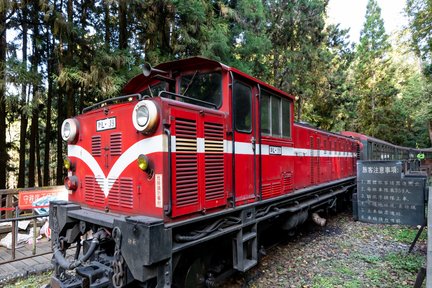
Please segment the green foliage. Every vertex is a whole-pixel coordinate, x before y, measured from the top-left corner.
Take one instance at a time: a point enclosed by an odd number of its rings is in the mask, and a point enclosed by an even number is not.
[[[320,79],[320,82],[314,87],[315,91],[304,111],[304,119],[323,129],[336,131],[340,131],[344,129],[345,121],[350,122],[354,117],[346,113],[350,111],[346,106],[350,105],[351,98],[349,94],[350,88],[349,84],[347,80],[349,73],[349,67],[352,61],[354,54],[348,43],[348,30],[341,30],[338,25],[329,25],[326,29],[325,38],[320,48],[320,66],[316,73],[316,79]]]
[[[391,263],[391,267],[397,270],[404,270],[408,272],[414,273],[418,272],[424,263],[424,259],[420,256],[415,253],[409,253],[409,254],[401,252],[396,252],[398,253],[392,253],[386,256],[385,260],[390,262]]]
[[[384,231],[386,235],[390,236],[396,241],[407,244],[411,244],[419,230],[416,228],[409,227],[391,226],[387,226]],[[420,236],[420,237],[418,241],[426,241],[427,236],[427,232],[425,229]]]
[[[389,56],[390,50],[390,46],[388,42],[388,37],[385,31],[380,8],[375,0],[368,0],[364,26],[361,32],[360,41],[356,48],[356,57],[353,63],[352,70],[352,94],[357,117],[349,128],[371,136],[386,140],[393,143],[399,144],[401,141],[397,137],[398,128],[402,126],[401,118],[394,104],[398,91],[395,85],[395,70]]]
[[[415,125],[427,131],[423,134],[429,135],[429,146],[432,146],[432,108],[431,103],[432,95],[430,86],[432,85],[432,32],[432,1],[412,0],[407,0],[406,11],[410,21],[409,27],[411,34],[412,46],[417,55],[419,56],[422,62],[423,73],[426,78],[422,81],[426,84],[420,86],[423,94],[419,95],[422,102],[425,106],[418,115],[421,120],[420,120],[423,125]],[[419,141],[424,143],[424,139],[423,139]],[[415,92],[410,88],[411,92]],[[408,94],[412,95],[414,94],[410,93]]]
[[[12,284],[5,285],[5,288],[21,287],[24,288],[36,288],[41,287],[48,283],[51,277],[53,272],[52,271],[48,271],[39,275],[31,275],[24,278]]]
[[[37,1],[0,1],[0,11],[8,11],[7,28],[15,30],[17,38],[8,40],[8,61],[0,63],[1,67],[6,67],[6,76],[0,82],[13,84],[15,89],[8,90],[8,107],[15,110],[6,115],[9,124],[17,120],[21,111],[30,118],[35,107],[40,108],[40,116],[48,115],[44,105],[51,96],[53,108],[51,123],[73,115],[86,106],[121,93],[121,89],[130,78],[138,73],[145,60],[154,65],[166,61],[200,55],[235,67],[296,96],[298,100],[296,110],[298,119],[332,131],[355,130],[399,144],[429,146],[428,126],[432,121],[432,106],[430,27],[432,22],[431,1],[410,0],[406,3],[413,36],[413,47],[424,63],[423,75],[404,62],[393,60],[406,52],[396,53],[391,49],[376,0],[369,0],[360,42],[355,48],[348,40],[348,30],[326,23],[327,0],[274,0],[210,1],[200,0],[64,1],[41,0]],[[27,33],[28,47],[37,47],[39,67],[28,68],[37,55],[30,48],[26,60],[21,59],[20,49],[24,33]],[[32,95],[31,85],[36,85],[38,94]],[[54,139],[57,131],[52,131],[48,137]],[[37,98],[37,103],[30,104],[33,97]],[[41,137],[45,125],[42,120]]]
[[[408,16],[410,20],[410,28],[412,36],[413,46],[418,55],[429,65],[431,64],[432,40],[432,1],[416,0],[407,0],[406,5],[406,11]]]

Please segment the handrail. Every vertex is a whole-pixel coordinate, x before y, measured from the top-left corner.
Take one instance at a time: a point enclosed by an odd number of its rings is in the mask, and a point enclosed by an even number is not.
[[[127,99],[133,97],[137,97],[139,100],[141,97],[141,95],[137,93],[134,94],[126,95],[110,98],[99,102],[83,109],[82,112],[83,113],[87,112],[94,109],[103,104],[120,100]]]

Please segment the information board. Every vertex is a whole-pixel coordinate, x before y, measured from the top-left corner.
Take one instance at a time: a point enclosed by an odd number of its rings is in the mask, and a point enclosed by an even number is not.
[[[417,175],[410,176],[404,174],[402,170],[403,164],[401,161],[357,161],[357,219],[363,222],[389,224],[422,225],[425,221],[425,203],[426,175]]]

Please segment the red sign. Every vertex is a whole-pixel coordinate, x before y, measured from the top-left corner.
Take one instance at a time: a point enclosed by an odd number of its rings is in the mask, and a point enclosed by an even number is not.
[[[35,208],[32,203],[39,199],[46,196],[57,196],[63,192],[63,194],[65,189],[64,186],[57,186],[53,189],[29,190],[25,191],[20,191],[18,195],[18,205],[21,210],[30,209]]]

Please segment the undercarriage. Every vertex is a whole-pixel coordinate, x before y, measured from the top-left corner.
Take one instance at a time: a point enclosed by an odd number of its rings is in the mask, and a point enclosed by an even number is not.
[[[66,288],[85,287],[97,288],[110,287],[210,287],[234,271],[245,272],[257,264],[262,247],[260,240],[265,230],[276,225],[288,233],[304,222],[315,212],[333,209],[344,199],[349,199],[355,186],[355,177],[343,180],[298,191],[291,194],[242,206],[229,208],[211,214],[198,216],[175,222],[164,223],[162,219],[144,216],[129,216],[92,210],[73,203],[60,201],[50,203],[50,222],[53,238],[55,274],[51,281],[51,287],[62,287]],[[74,257],[66,257],[67,250],[74,246],[76,250]],[[320,221],[319,216],[314,215],[316,221]],[[350,205],[349,201],[344,203],[345,206]]]

